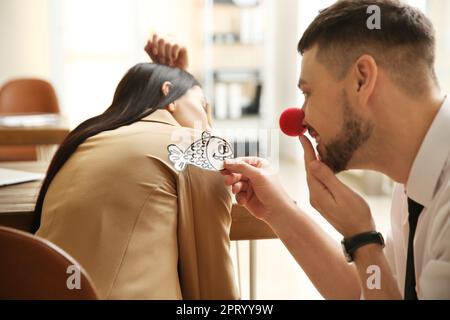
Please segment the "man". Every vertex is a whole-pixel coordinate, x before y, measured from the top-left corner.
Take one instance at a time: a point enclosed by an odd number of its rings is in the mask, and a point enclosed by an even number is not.
[[[346,260],[341,248],[292,201],[265,160],[257,158],[242,158],[226,162],[225,183],[231,186],[238,202],[271,226],[323,296],[330,299],[450,299],[450,102],[441,94],[434,71],[435,39],[431,22],[418,10],[393,0],[356,1],[339,1],[321,12],[306,30],[298,45],[298,52],[303,55],[299,87],[305,95],[305,124],[316,141],[318,158],[308,137],[300,137],[304,152],[311,204],[342,234]],[[382,172],[398,183],[394,191],[391,215],[391,233],[384,246],[383,238],[376,230],[369,207],[364,200],[336,178],[335,173],[349,169],[367,169]],[[369,5],[376,5],[380,9],[381,29],[367,27]],[[380,283],[374,286],[370,285],[371,270],[375,270]]]

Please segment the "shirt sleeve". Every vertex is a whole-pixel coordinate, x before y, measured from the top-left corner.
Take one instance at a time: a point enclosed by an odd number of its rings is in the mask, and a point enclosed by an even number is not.
[[[397,270],[395,260],[395,255],[393,247],[394,243],[393,242],[392,235],[392,231],[390,228],[386,236],[386,245],[384,251],[385,256],[387,260],[394,279],[398,286],[397,274]]]

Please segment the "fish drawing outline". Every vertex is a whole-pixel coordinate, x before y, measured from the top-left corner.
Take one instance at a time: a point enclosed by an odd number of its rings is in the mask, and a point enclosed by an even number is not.
[[[233,158],[234,154],[232,147],[226,140],[220,137],[211,135],[209,131],[204,131],[201,136],[201,138],[195,141],[184,151],[178,146],[174,144],[168,145],[167,149],[169,153],[168,157],[170,161],[174,166],[177,171],[183,171],[188,164],[207,170],[218,171],[223,169],[223,160]]]

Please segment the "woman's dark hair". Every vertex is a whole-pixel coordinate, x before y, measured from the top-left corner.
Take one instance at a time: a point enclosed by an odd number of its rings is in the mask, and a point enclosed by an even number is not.
[[[111,106],[103,113],[85,121],[69,133],[58,149],[51,162],[39,193],[34,212],[32,230],[33,234],[39,229],[44,199],[51,182],[63,165],[85,140],[101,132],[111,130],[131,124],[149,115],[158,109],[162,109],[182,96],[190,89],[195,86],[200,86],[196,79],[190,74],[180,69],[152,63],[140,63],[131,68],[121,80],[115,92]],[[171,82],[171,89],[167,97],[163,94],[161,89],[165,81]]]

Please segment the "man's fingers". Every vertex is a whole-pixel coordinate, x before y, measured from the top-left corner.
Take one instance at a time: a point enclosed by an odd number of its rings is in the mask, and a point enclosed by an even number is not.
[[[248,191],[249,187],[249,183],[247,182],[236,182],[232,187],[232,193],[235,194],[242,192],[244,192]]]
[[[248,178],[244,176],[241,174],[236,174],[232,173],[230,174],[225,176],[225,184],[229,186],[230,186],[240,181],[248,181]]]
[[[326,187],[335,199],[335,194],[339,193],[347,187],[338,179],[330,168],[319,160],[315,160],[309,164],[309,173],[322,184]]]
[[[229,163],[237,162],[241,161],[258,168],[260,168],[269,164],[267,160],[263,158],[249,156],[247,157],[240,157],[233,159],[226,159],[225,162],[231,162]]]
[[[313,146],[307,137],[303,135],[299,139],[301,143],[304,150],[304,157],[305,165],[307,166],[310,162],[315,160],[317,159],[315,151]]]
[[[323,210],[325,210],[335,203],[335,198],[328,188],[312,174],[308,174],[307,183],[308,181],[308,186],[310,197],[310,202],[312,206],[323,214]]]
[[[236,200],[238,204],[242,205],[246,205],[249,199],[247,192],[241,192],[236,195]]]
[[[259,170],[260,161],[254,158],[239,158],[235,159],[229,159],[225,160],[224,165],[225,169],[231,172],[244,175],[250,179],[257,177],[259,174],[260,168]]]
[[[240,181],[242,175],[238,174],[233,174],[233,173],[231,174],[226,176],[225,179],[225,184],[229,186],[230,186]]]

